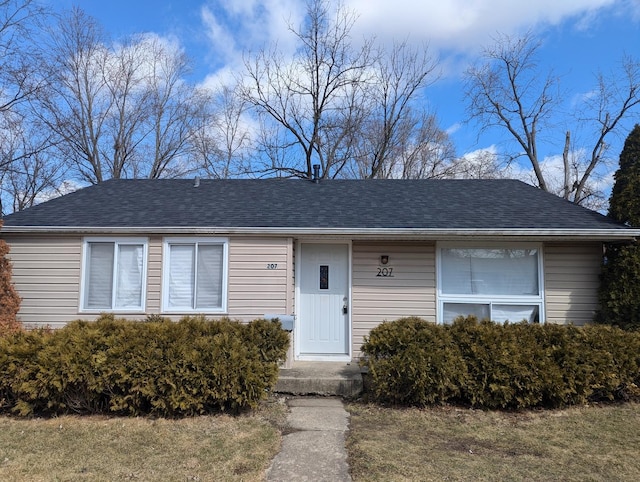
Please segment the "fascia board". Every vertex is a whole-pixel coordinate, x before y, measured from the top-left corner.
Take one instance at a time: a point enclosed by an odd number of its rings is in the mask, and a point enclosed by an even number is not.
[[[197,227],[169,226],[157,227],[151,226],[125,227],[29,226],[3,226],[0,231],[0,235],[5,234],[74,234],[79,235],[98,234],[121,235],[153,234],[224,235],[252,235],[308,237],[348,237],[354,239],[425,239],[436,240],[456,238],[516,238],[595,240],[601,241],[630,240],[640,237],[640,229],[631,228],[601,229],[573,229],[569,228],[553,229],[516,228],[512,229],[472,229],[441,228],[437,229],[425,228],[359,228],[259,227]]]

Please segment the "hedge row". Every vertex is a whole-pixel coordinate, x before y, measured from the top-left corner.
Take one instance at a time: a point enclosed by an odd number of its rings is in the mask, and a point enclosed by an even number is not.
[[[437,325],[418,318],[411,317],[381,324],[370,332],[362,348],[371,386],[369,395],[378,402],[405,405],[425,406],[430,404],[457,403],[482,408],[560,407],[604,400],[621,400],[640,397],[640,333],[624,331],[611,326],[593,325],[582,327],[552,324],[498,324],[487,321],[479,321],[474,317],[460,318],[451,325]]]
[[[118,319],[106,314],[96,322],[76,321],[59,330],[22,332],[0,338],[0,411],[22,415],[72,412],[170,416],[199,414],[220,411],[236,411],[256,405],[274,385],[277,379],[279,362],[286,356],[289,338],[278,322],[261,319],[244,324],[229,320],[208,321],[201,317],[186,317],[176,324],[165,319],[144,323]]]

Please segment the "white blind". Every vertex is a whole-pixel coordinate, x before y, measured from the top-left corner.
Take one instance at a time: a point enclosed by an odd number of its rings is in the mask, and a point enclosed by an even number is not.
[[[496,305],[498,304],[492,306],[492,321],[501,322],[509,321],[515,323],[525,320],[530,323],[533,323],[539,321],[539,309],[537,305]]]
[[[195,245],[190,245],[172,244],[169,248],[169,273],[168,306],[171,308],[193,308],[194,281],[195,279],[195,265],[194,261],[195,253]]]
[[[454,319],[460,316],[476,316],[478,320],[487,319],[491,317],[490,308],[489,304],[459,303],[444,303],[443,322],[447,324],[452,323]]]
[[[444,303],[443,323],[452,323],[458,316],[476,316],[479,320],[486,319],[496,322],[502,323],[508,321],[513,323],[517,323],[525,320],[530,323],[539,322],[539,305],[514,305],[483,303]]]
[[[220,245],[210,245],[202,244],[198,246],[197,257],[197,287],[195,308],[199,309],[210,308],[219,308],[222,304],[222,275],[223,247]]]
[[[534,249],[452,249],[442,249],[441,253],[442,281],[442,292],[446,294],[499,295],[539,295],[538,278],[538,251]]]
[[[113,275],[114,249],[114,243],[104,242],[94,242],[88,244],[88,249],[87,284],[85,292],[85,300],[84,307],[90,309],[110,309],[112,301]]]
[[[118,264],[116,272],[116,289],[115,308],[140,308],[142,305],[143,261],[143,245],[118,245]]]

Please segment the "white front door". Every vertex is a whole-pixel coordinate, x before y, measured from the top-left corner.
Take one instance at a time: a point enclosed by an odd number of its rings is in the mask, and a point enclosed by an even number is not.
[[[299,357],[330,357],[349,355],[349,275],[348,271],[349,261],[349,244],[313,244],[305,243],[300,245],[300,260],[301,264],[299,288],[300,292],[299,307]]]

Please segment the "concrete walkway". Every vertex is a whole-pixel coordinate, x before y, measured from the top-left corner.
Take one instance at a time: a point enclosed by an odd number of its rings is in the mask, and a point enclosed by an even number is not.
[[[288,401],[290,412],[287,419],[289,433],[284,436],[281,451],[274,459],[267,473],[267,481],[271,482],[312,481],[316,482],[329,481],[334,482],[351,481],[346,460],[345,438],[348,428],[349,416],[340,398],[293,398]]]

